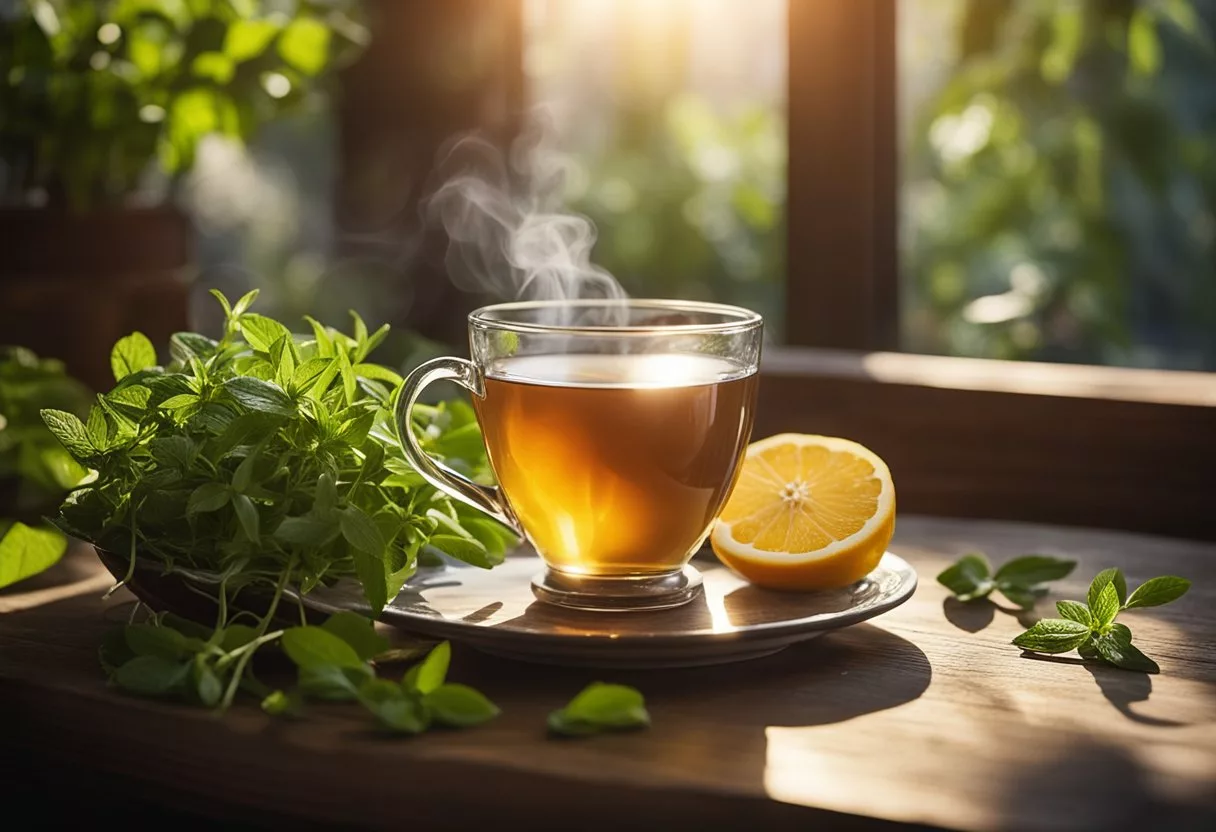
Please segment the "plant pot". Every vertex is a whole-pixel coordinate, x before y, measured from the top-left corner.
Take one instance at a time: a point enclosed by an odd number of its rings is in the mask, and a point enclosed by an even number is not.
[[[135,570],[125,586],[143,603],[156,612],[169,612],[208,627],[214,627],[219,612],[218,603],[213,599],[218,591],[219,577],[213,574],[200,571],[178,570],[165,574],[160,564],[142,560],[137,557]],[[271,592],[246,590],[240,593],[235,604],[230,601],[229,616],[238,611],[246,611],[260,617],[267,612],[271,596]],[[94,547],[102,563],[117,581],[123,580],[129,568],[129,559],[124,555],[119,555]],[[286,592],[273,621],[285,626],[299,625],[299,611],[292,592]],[[328,616],[305,606],[305,616],[310,623],[320,624]]]
[[[42,355],[62,359],[70,372],[94,389],[107,390],[114,384],[109,359],[114,341],[138,328],[162,349],[171,334],[188,328],[188,267],[193,236],[189,222],[179,210],[167,208],[102,211],[79,215],[52,210],[0,208],[0,240],[4,240],[0,260],[0,342],[25,346]]]

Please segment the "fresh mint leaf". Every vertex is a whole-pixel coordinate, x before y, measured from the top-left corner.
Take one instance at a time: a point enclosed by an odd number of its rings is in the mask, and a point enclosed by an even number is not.
[[[1090,627],[1070,619],[1043,619],[1015,638],[1012,643],[1028,651],[1053,654],[1066,652],[1076,649],[1090,637]]]
[[[993,576],[998,585],[1003,582],[1020,587],[1031,587],[1047,582],[1062,579],[1071,573],[1076,565],[1075,561],[1040,555],[1027,555],[1010,560],[1001,566]]]
[[[429,694],[444,684],[450,663],[451,653],[450,643],[445,641],[436,646],[423,660],[411,668],[406,673],[401,684],[403,688],[417,692],[423,695]]]
[[[89,438],[85,424],[74,414],[52,409],[44,409],[40,412],[45,425],[71,455],[79,461],[87,461],[96,454],[96,450]]]
[[[317,668],[327,666],[334,666],[340,668],[360,668],[364,664],[355,650],[341,638],[319,627],[313,626],[292,627],[284,631],[281,641],[283,650],[296,665],[302,668]]]
[[[389,577],[388,566],[381,556],[372,554],[357,548],[352,548],[350,555],[356,574],[361,584],[372,615],[377,617],[389,602]]]
[[[0,537],[0,589],[43,572],[59,561],[67,549],[67,538],[57,530],[47,527],[31,527],[21,522],[14,522]]]
[[[990,568],[988,562],[980,552],[965,555],[937,576],[937,580],[960,600],[964,602],[986,597],[995,586],[990,577]]]
[[[275,690],[264,698],[261,703],[261,709],[266,713],[273,716],[279,716],[289,714],[296,710],[296,704],[288,694],[281,690]]]
[[[339,637],[354,649],[360,659],[369,660],[388,649],[389,645],[388,639],[376,632],[372,620],[352,612],[344,612],[335,613],[322,624],[323,629]]]
[[[241,314],[240,326],[241,332],[245,339],[255,350],[268,354],[275,342],[282,338],[291,339],[290,331],[282,324],[270,318],[254,313]]]
[[[359,701],[370,711],[375,714],[383,725],[399,733],[417,734],[426,730],[430,724],[430,716],[419,697],[386,680],[373,678],[364,683],[359,689]]]
[[[291,388],[298,393],[308,392],[312,387],[316,385],[333,363],[333,358],[312,358],[296,367],[290,383]]]
[[[251,499],[246,494],[233,494],[231,500],[241,529],[247,540],[256,543],[260,538],[260,520],[258,512]]]
[[[221,483],[205,483],[194,490],[189,497],[186,510],[188,515],[216,511],[227,505],[232,497],[232,491],[229,486]]]
[[[251,411],[280,416],[294,416],[297,409],[290,397],[279,387],[273,383],[249,376],[237,376],[224,382],[224,388],[237,402]]]
[[[185,637],[178,631],[170,628],[151,624],[138,624],[126,626],[124,635],[128,648],[136,655],[154,656],[171,661],[179,659],[187,653]]]
[[[201,334],[189,332],[177,332],[170,337],[170,355],[172,359],[183,364],[188,364],[191,358],[205,360],[215,353],[218,346],[217,342]]]
[[[370,517],[356,506],[349,506],[340,513],[340,526],[343,537],[355,548],[378,557],[383,557],[387,544],[382,533]]]
[[[1088,627],[1092,627],[1093,623],[1093,618],[1087,605],[1083,603],[1069,600],[1062,600],[1056,602],[1056,608],[1061,617],[1067,619],[1080,623]]]
[[[1118,614],[1120,610],[1120,603],[1118,593],[1114,582],[1104,584],[1096,599],[1090,603],[1090,612],[1094,620],[1094,627],[1101,630],[1109,626]]]
[[[111,365],[116,381],[120,382],[129,375],[157,365],[157,358],[155,348],[146,336],[139,332],[135,332],[117,341],[111,353]]]
[[[1105,586],[1109,584],[1115,587],[1118,601],[1121,606],[1125,602],[1127,595],[1126,582],[1121,570],[1114,568],[1109,568],[1098,573],[1092,581],[1087,594],[1087,602],[1092,612],[1094,608],[1098,598]]]
[[[429,539],[429,544],[448,555],[471,565],[486,569],[490,569],[503,562],[504,556],[502,552],[492,552],[476,539],[447,534],[435,534]]]
[[[196,656],[194,663],[194,677],[195,693],[200,703],[207,707],[215,707],[221,700],[223,693],[223,687],[221,681],[212,668],[203,661],[201,656]]]
[[[112,677],[115,684],[126,691],[145,696],[162,696],[179,689],[189,673],[190,664],[169,660],[157,656],[146,655],[135,657],[119,667]]]
[[[230,624],[224,630],[221,636],[220,645],[225,652],[231,652],[255,640],[258,636],[258,631],[251,626],[240,624]]]
[[[1131,609],[1164,605],[1178,599],[1187,592],[1191,585],[1190,580],[1176,576],[1160,576],[1147,581],[1136,589],[1127,600],[1123,609]]]
[[[388,383],[391,387],[399,387],[403,382],[402,376],[389,368],[377,364],[357,363],[351,368],[357,377]]]
[[[632,687],[595,682],[576,695],[564,708],[550,714],[548,725],[552,732],[573,736],[580,736],[606,730],[621,730],[645,727],[650,724],[650,718],[641,693]]]
[[[285,518],[275,530],[274,538],[282,543],[304,547],[322,547],[328,545],[339,533],[339,527],[336,518],[328,520],[310,514],[302,516]]]
[[[237,318],[242,317],[261,292],[257,289],[253,289],[242,296],[232,308],[231,312],[231,316]]]
[[[1160,672],[1159,666],[1131,644],[1131,631],[1125,626],[1117,624],[1108,632],[1095,637],[1094,647],[1105,661],[1119,668],[1155,674]]]
[[[434,721],[442,725],[459,728],[469,727],[489,721],[501,713],[500,709],[480,692],[466,685],[446,683],[424,695],[423,703],[430,712]]]
[[[300,666],[298,673],[298,683],[301,693],[316,698],[328,701],[352,701],[357,698],[359,687],[374,675],[370,666],[363,664],[357,667],[344,667],[328,664],[322,664],[309,667]]]

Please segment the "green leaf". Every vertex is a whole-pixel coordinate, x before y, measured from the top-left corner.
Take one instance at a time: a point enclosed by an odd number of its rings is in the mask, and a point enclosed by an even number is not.
[[[86,424],[86,432],[92,445],[99,450],[104,451],[109,446],[110,436],[110,426],[105,414],[104,408],[99,405],[91,408]]]
[[[293,20],[284,30],[278,42],[279,53],[290,64],[307,75],[316,75],[327,63],[330,38],[330,31],[322,22],[310,17],[300,16]]]
[[[400,386],[403,382],[402,376],[390,369],[381,365],[366,363],[354,364],[352,369],[356,376],[384,382],[394,387]]]
[[[235,70],[234,64],[230,57],[220,52],[211,51],[198,54],[191,65],[191,71],[197,77],[207,79],[221,85],[227,84],[231,80]]]
[[[480,692],[466,685],[449,683],[441,685],[425,695],[423,702],[430,711],[434,720],[440,724],[451,727],[469,727],[489,721],[501,713],[500,709]]]
[[[242,315],[240,323],[241,332],[246,341],[256,350],[269,354],[271,348],[275,342],[282,338],[291,339],[291,333],[284,325],[273,319],[254,313]]]
[[[981,553],[966,554],[937,576],[937,580],[963,602],[985,597],[990,593],[994,585],[990,578],[990,568],[987,561]]]
[[[1116,590],[1118,600],[1120,605],[1126,600],[1127,592],[1125,579],[1120,569],[1111,567],[1098,573],[1092,581],[1087,594],[1087,602],[1092,612],[1101,593],[1106,585],[1113,584]]]
[[[170,397],[159,404],[160,409],[175,410],[193,406],[199,403],[200,399],[198,395],[192,393],[188,394],[181,394]]]
[[[1050,581],[1062,579],[1072,572],[1076,565],[1075,561],[1040,555],[1028,555],[1010,560],[1000,567],[993,577],[999,583],[1003,581],[1023,587],[1030,587]]]
[[[260,294],[260,289],[253,289],[241,297],[233,307],[232,314],[235,317],[242,317],[248,309]]]
[[[1093,623],[1093,618],[1090,613],[1088,606],[1080,602],[1068,600],[1061,600],[1056,603],[1056,607],[1058,612],[1063,618],[1078,622],[1090,628]]]
[[[387,544],[383,535],[373,520],[357,506],[351,505],[340,512],[340,526],[342,535],[350,545],[363,552],[374,555],[382,560]]]
[[[248,541],[257,542],[260,538],[260,519],[256,508],[248,496],[239,493],[232,496],[232,502],[241,528]]]
[[[388,570],[382,554],[375,555],[354,547],[350,553],[356,575],[362,587],[372,615],[378,617],[389,601],[389,581]]]
[[[261,709],[266,713],[273,716],[279,716],[287,714],[295,710],[295,704],[289,696],[283,690],[275,690],[264,698],[261,703]]]
[[[324,664],[311,667],[299,667],[298,682],[300,691],[308,696],[329,701],[351,701],[357,698],[359,687],[374,675],[370,666],[362,664],[358,667],[341,667],[334,665]]]
[[[601,730],[618,730],[644,727],[650,725],[650,718],[641,693],[632,687],[594,682],[577,695],[563,709],[553,712],[549,718],[549,728],[555,732],[570,735],[583,735]]]
[[[232,496],[232,492],[229,486],[219,483],[206,483],[193,490],[187,503],[187,514],[191,515],[219,510],[227,505]]]
[[[113,680],[120,688],[136,694],[147,696],[162,696],[178,689],[186,678],[191,664],[172,661],[156,656],[137,656],[124,664],[114,673]]]
[[[489,551],[484,545],[475,539],[446,534],[436,534],[429,539],[428,544],[438,549],[448,555],[471,565],[487,569],[491,568],[503,562],[504,558],[503,554]]]
[[[1043,587],[1034,587],[1028,588],[1016,585],[1006,584],[997,584],[998,588],[1006,598],[1021,608],[1028,610],[1034,607],[1038,599],[1046,594],[1047,589]]]
[[[233,315],[233,310],[230,303],[222,291],[216,288],[213,288],[208,291],[221,305],[225,313],[226,318],[231,318]]]
[[[311,325],[317,345],[317,356],[321,358],[333,357],[335,353],[334,343],[325,326],[310,316],[305,315],[304,319]]]
[[[1176,576],[1161,576],[1150,579],[1136,589],[1127,600],[1124,609],[1130,609],[1163,605],[1178,599],[1187,592],[1191,585],[1190,580]]]
[[[287,629],[284,633],[281,640],[283,650],[296,665],[302,668],[318,668],[324,666],[333,666],[341,668],[360,668],[364,664],[354,649],[341,638],[320,627],[312,626],[301,626]]]
[[[187,365],[192,357],[204,360],[213,355],[218,345],[215,341],[197,333],[187,332],[179,332],[172,335],[170,339],[170,354],[173,359]]]
[[[157,358],[155,349],[147,337],[139,332],[135,332],[117,341],[111,353],[111,365],[116,381],[121,381],[128,375],[157,365]]]
[[[233,651],[255,640],[258,636],[258,631],[251,626],[240,624],[231,624],[224,629],[220,642],[221,649],[227,652]]]
[[[1090,637],[1090,627],[1070,619],[1043,619],[1015,638],[1012,643],[1028,651],[1044,653],[1063,653],[1077,648]]]
[[[119,668],[135,657],[134,653],[127,644],[125,631],[127,627],[113,627],[108,630],[103,637],[98,652],[99,662],[108,676],[113,676]]]
[[[312,358],[296,367],[291,380],[291,387],[299,394],[307,391],[320,381],[323,375],[333,362],[333,358]]]
[[[403,688],[425,695],[434,691],[444,684],[450,663],[451,653],[450,643],[445,641],[436,646],[423,660],[409,669],[403,678],[401,684]]]
[[[179,659],[187,653],[186,638],[179,632],[172,628],[150,624],[127,625],[124,633],[127,646],[136,655],[154,656],[171,661]]]
[[[1139,8],[1134,11],[1129,22],[1127,33],[1130,64],[1134,73],[1143,77],[1155,75],[1161,67],[1161,46],[1152,12],[1146,8]]]
[[[412,734],[421,733],[429,727],[430,719],[428,712],[418,697],[404,691],[400,687],[382,679],[370,679],[359,688],[359,701],[370,711],[375,714],[383,725],[397,732]]]
[[[1116,624],[1111,628],[1110,632],[1098,636],[1094,641],[1094,646],[1101,657],[1109,663],[1119,668],[1156,674],[1160,672],[1159,665],[1131,644],[1131,632],[1125,626]]]
[[[273,536],[278,541],[291,545],[316,548],[328,545],[339,533],[339,526],[336,518],[327,519],[311,514],[285,518],[276,529]]]
[[[195,691],[201,703],[207,707],[213,707],[220,703],[223,693],[223,687],[220,680],[212,668],[203,662],[199,656],[194,662],[195,674]]]
[[[261,55],[279,30],[279,26],[274,20],[268,19],[258,20],[238,19],[231,23],[226,33],[223,49],[225,54],[234,62],[239,63]]]
[[[67,539],[61,532],[51,528],[35,528],[18,521],[13,523],[0,538],[0,589],[45,571],[59,561],[67,549]]]
[[[358,382],[346,353],[344,349],[338,349],[336,362],[342,380],[345,399],[348,404],[352,404],[357,400],[358,386]]]
[[[271,382],[247,376],[238,376],[223,382],[224,389],[239,403],[250,411],[280,416],[294,416],[297,411],[295,404],[282,388]]]
[[[372,620],[353,612],[343,611],[333,615],[322,625],[323,629],[339,637],[354,649],[360,659],[369,660],[390,648],[388,639],[376,632]]]
[[[79,461],[86,461],[97,453],[90,440],[84,423],[74,414],[54,409],[41,409],[40,415],[48,428],[70,454]]]
[[[1120,609],[1120,605],[1117,591],[1113,583],[1107,583],[1099,593],[1097,599],[1089,605],[1095,628],[1103,628],[1113,622]]]

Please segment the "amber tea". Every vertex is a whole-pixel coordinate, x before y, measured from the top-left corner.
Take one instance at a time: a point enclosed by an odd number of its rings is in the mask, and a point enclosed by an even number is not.
[[[473,397],[492,465],[511,511],[551,568],[574,575],[623,576],[678,571],[704,539],[733,486],[752,426],[756,379],[753,369],[710,355],[600,355],[570,354],[500,358],[485,369],[484,398]]]

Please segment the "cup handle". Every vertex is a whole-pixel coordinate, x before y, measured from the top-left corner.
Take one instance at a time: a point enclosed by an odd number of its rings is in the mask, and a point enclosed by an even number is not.
[[[485,397],[483,372],[473,363],[464,359],[452,357],[441,357],[422,363],[406,377],[399,392],[395,412],[395,426],[405,458],[427,482],[446,494],[476,508],[502,522],[518,532],[519,526],[497,487],[482,486],[434,460],[423,451],[413,430],[410,415],[423,389],[433,382],[450,379],[479,397]]]

